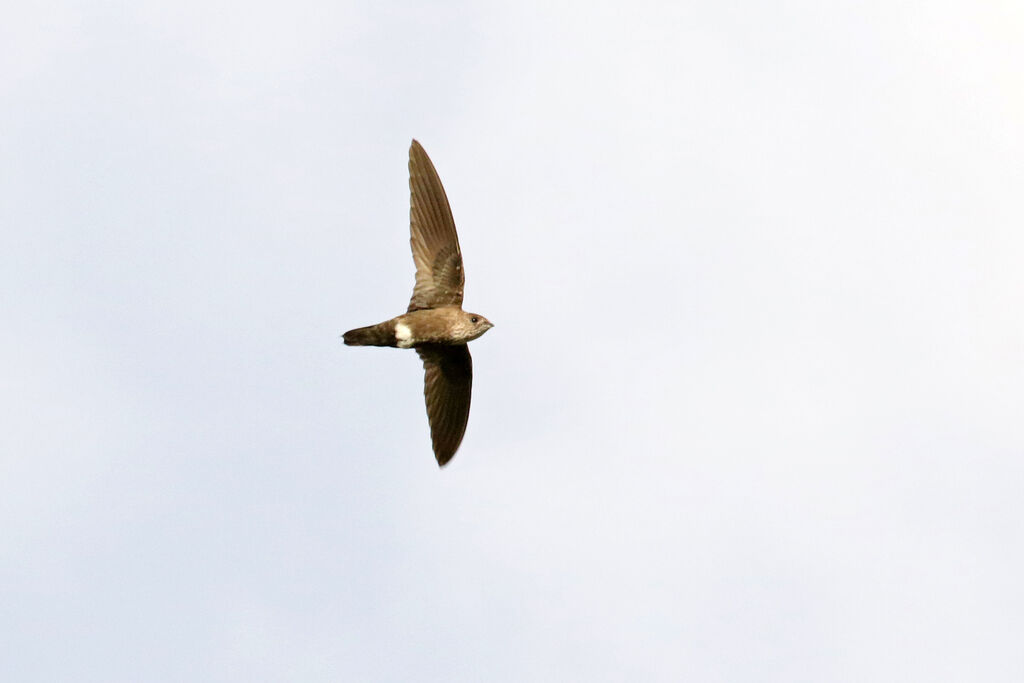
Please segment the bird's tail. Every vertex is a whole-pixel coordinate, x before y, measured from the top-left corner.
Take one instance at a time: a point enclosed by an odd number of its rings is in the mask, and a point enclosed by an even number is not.
[[[365,346],[397,346],[397,341],[395,335],[395,324],[393,319],[376,325],[354,329],[344,333],[343,340],[346,345]]]

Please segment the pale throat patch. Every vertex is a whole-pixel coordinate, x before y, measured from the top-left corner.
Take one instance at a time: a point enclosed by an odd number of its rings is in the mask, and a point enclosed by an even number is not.
[[[409,348],[412,344],[412,335],[411,330],[405,323],[396,323],[395,328],[395,335],[398,347],[401,348]]]

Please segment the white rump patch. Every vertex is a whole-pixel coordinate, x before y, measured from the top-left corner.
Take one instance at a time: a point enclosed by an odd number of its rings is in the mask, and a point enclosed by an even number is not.
[[[411,330],[405,323],[396,323],[395,330],[395,335],[398,347],[403,348],[407,348],[411,347],[411,343],[412,335]]]

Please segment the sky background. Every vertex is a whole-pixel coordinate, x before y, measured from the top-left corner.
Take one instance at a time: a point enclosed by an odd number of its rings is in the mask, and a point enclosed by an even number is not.
[[[1024,639],[1024,7],[1018,2],[267,2],[68,2],[4,3],[0,42],[0,673],[2,681],[1023,681]],[[408,241],[407,147],[414,136],[426,147],[449,193],[466,263],[466,307],[497,324],[476,343],[473,412],[459,455],[442,471],[431,454],[419,362],[414,352],[343,347],[339,334],[404,312],[414,280]]]

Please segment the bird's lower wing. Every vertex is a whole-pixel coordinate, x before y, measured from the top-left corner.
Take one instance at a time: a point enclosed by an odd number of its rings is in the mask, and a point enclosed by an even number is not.
[[[444,466],[454,455],[462,440],[468,420],[471,400],[472,374],[472,360],[467,345],[428,345],[416,348],[425,368],[425,384],[424,391],[434,453],[439,465]]]

